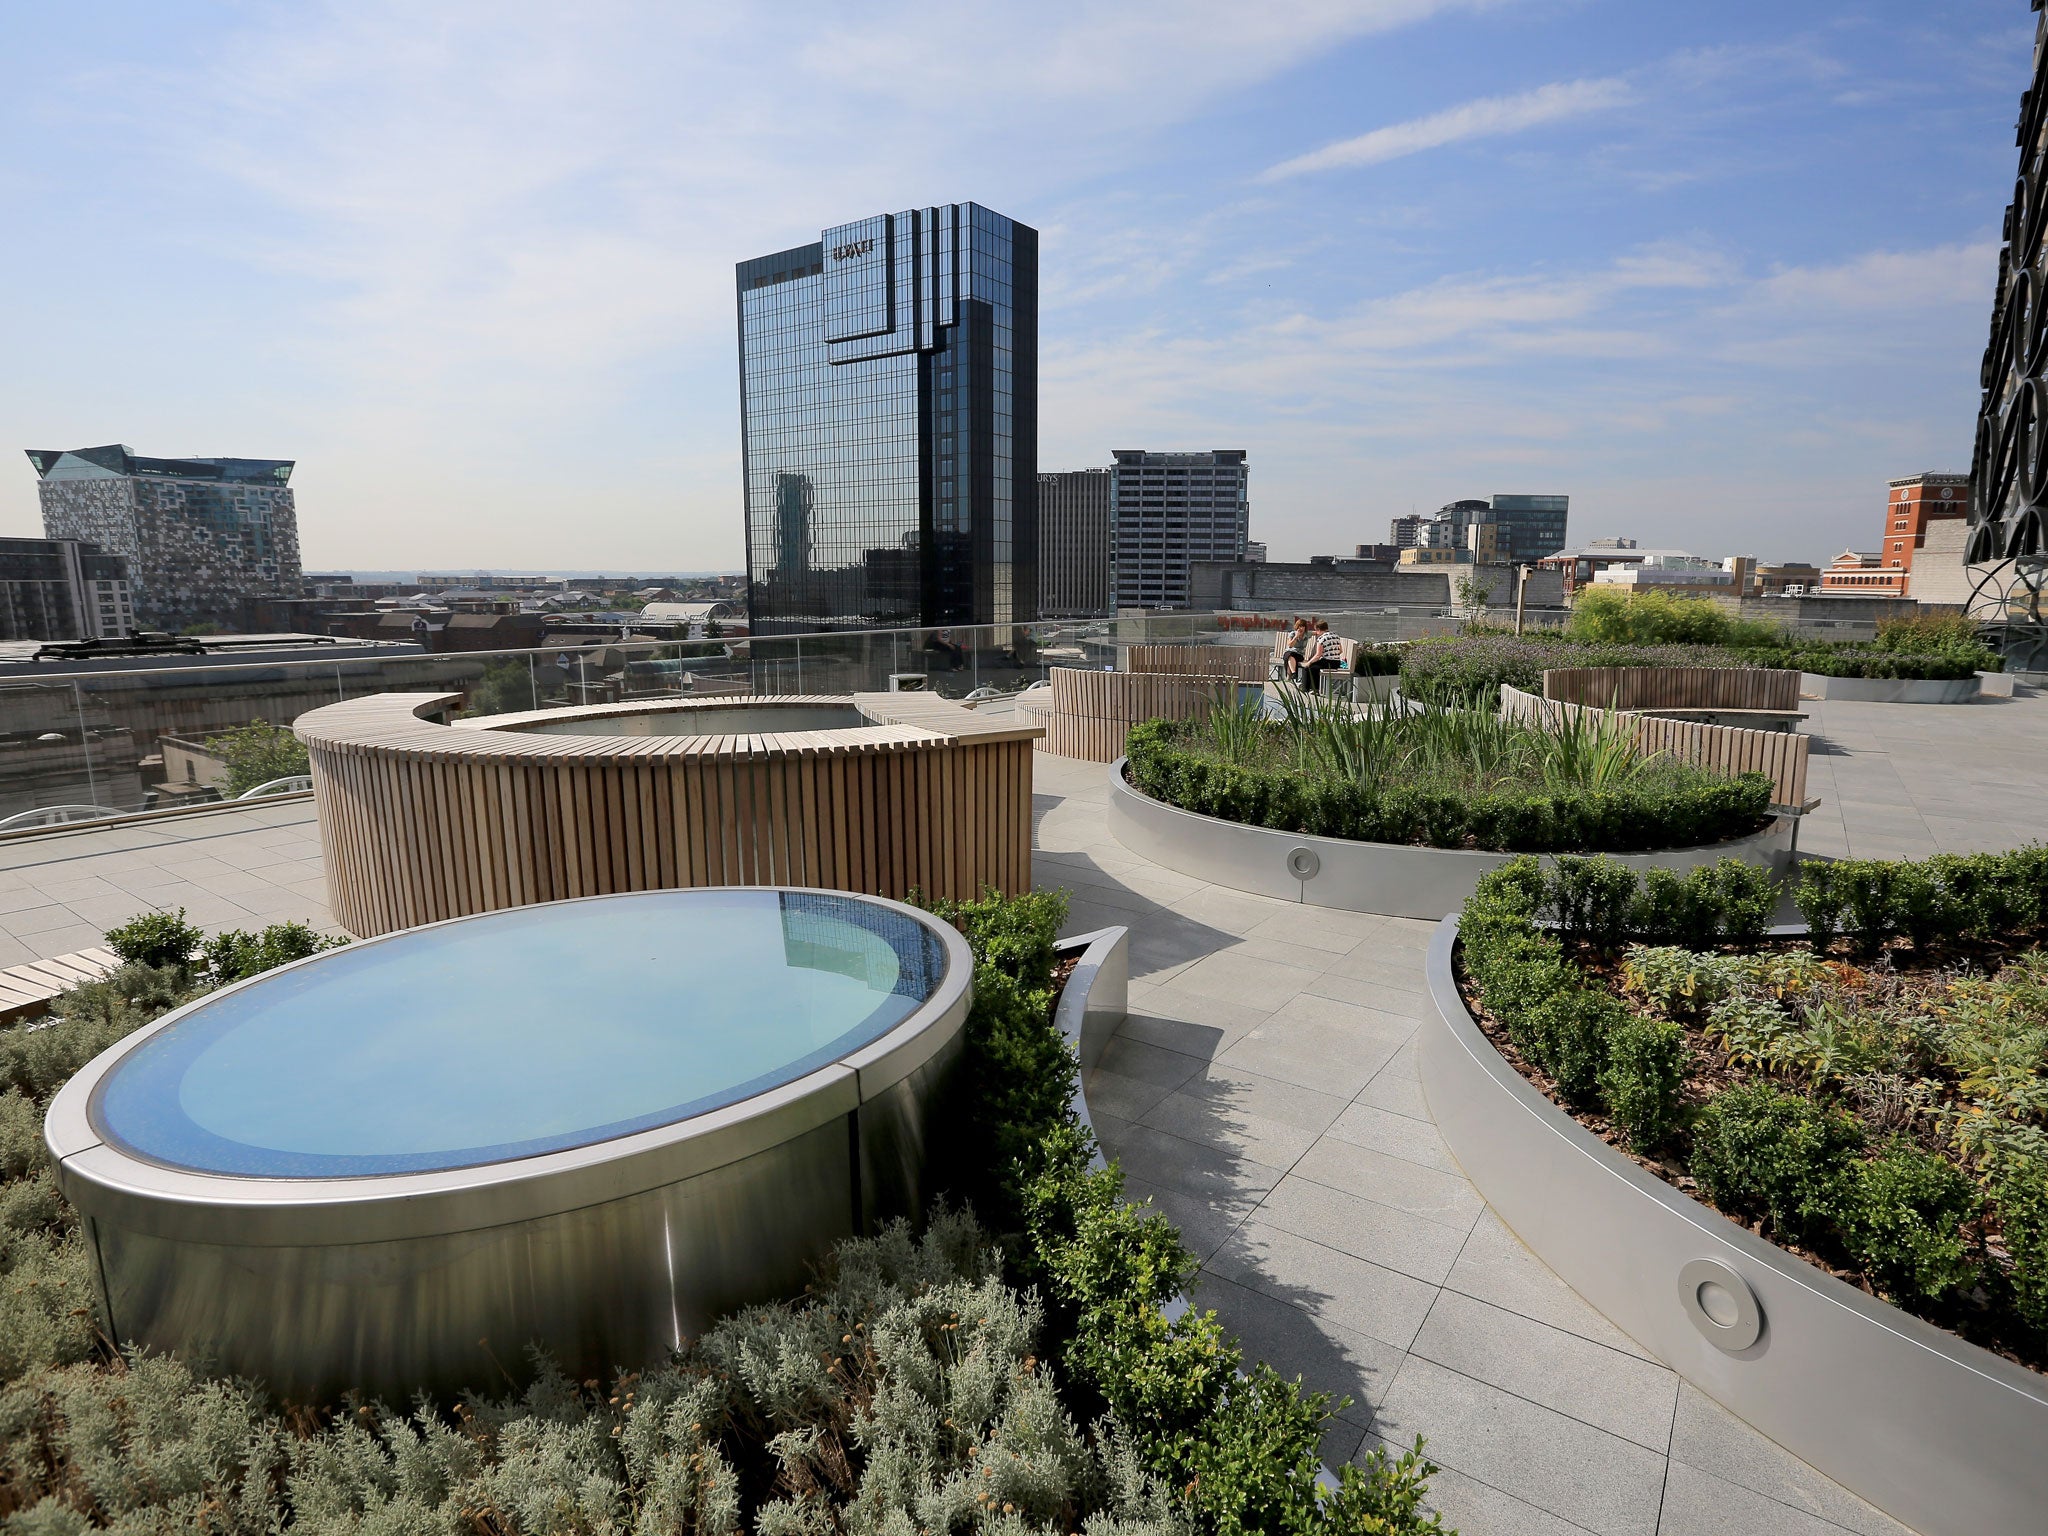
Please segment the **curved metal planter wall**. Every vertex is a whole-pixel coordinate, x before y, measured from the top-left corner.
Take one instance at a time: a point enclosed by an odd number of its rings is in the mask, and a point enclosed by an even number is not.
[[[1889,679],[1834,677],[1802,673],[1801,684],[1804,692],[1824,700],[1912,704],[1962,704],[1976,701],[1983,689],[1982,679],[1975,675],[1960,679]]]
[[[428,717],[459,703],[459,695],[381,694],[329,706],[301,715],[294,728],[308,746],[332,908],[346,930],[363,938],[452,917],[586,895],[722,884],[810,886],[900,898],[917,889],[933,897],[970,899],[989,886],[1014,895],[1030,888],[1031,748],[1037,725],[981,716],[928,694],[727,698],[542,712],[452,728]],[[850,707],[876,723],[854,728],[731,734],[597,736],[543,734],[541,721],[695,712]]]
[[[1676,1191],[1600,1141],[1543,1096],[1498,1054],[1466,1010],[1451,971],[1458,920],[1446,916],[1435,934],[1426,969],[1438,1023],[1424,1026],[1419,1047],[1420,1076],[1431,1115],[1464,1173],[1525,1244],[1595,1308],[1687,1380],[1801,1459],[1926,1536],[1985,1536],[2041,1530],[2048,1497],[2048,1380],[1921,1321],[1805,1263]]]
[[[918,913],[945,943],[947,970],[932,998],[888,1034],[795,1080],[703,1115],[572,1149],[443,1171],[366,1177],[281,1179],[192,1173],[145,1161],[102,1140],[87,1111],[96,1087],[122,1058],[189,1012],[180,1008],[96,1057],[54,1099],[44,1127],[61,1189],[85,1217],[110,1336],[158,1349],[194,1352],[300,1400],[323,1400],[352,1387],[403,1403],[422,1387],[447,1394],[485,1385],[521,1368],[527,1342],[540,1339],[576,1378],[649,1362],[738,1306],[793,1294],[833,1242],[923,1208],[926,1117],[947,1089],[970,999],[972,956],[957,932]],[[241,986],[275,985],[276,971]]]
[[[1079,957],[1056,1008],[1054,1022],[1081,1062],[1081,1073],[1071,1105],[1082,1125],[1094,1131],[1085,1093],[1086,1075],[1094,1070],[1110,1040],[1127,1015],[1129,970],[1127,927],[1116,926],[1059,942],[1056,951],[1061,957]],[[1101,1167],[1104,1161],[1098,1148],[1094,1166]]]
[[[1371,913],[1433,920],[1461,906],[1483,876],[1517,855],[1365,842],[1275,831],[1188,812],[1153,799],[1132,787],[1124,777],[1125,760],[1119,758],[1109,769],[1108,822],[1114,836],[1129,849],[1163,866],[1224,887],[1306,904]],[[1731,856],[1762,865],[1782,876],[1791,870],[1794,822],[1779,816],[1764,830],[1747,838],[1699,848],[1611,856],[1634,869],[1662,868],[1684,870]]]

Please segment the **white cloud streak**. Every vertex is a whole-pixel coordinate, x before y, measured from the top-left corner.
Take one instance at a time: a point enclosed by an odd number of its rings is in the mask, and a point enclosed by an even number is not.
[[[1377,165],[1441,147],[1477,139],[1506,136],[1628,105],[1636,99],[1634,89],[1624,80],[1613,78],[1554,83],[1520,94],[1478,100],[1343,140],[1272,166],[1258,179],[1271,182],[1312,174]]]

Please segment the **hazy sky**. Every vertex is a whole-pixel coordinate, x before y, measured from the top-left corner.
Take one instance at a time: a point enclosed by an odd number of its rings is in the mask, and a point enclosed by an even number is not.
[[[1103,464],[1112,447],[1249,449],[1253,534],[1288,559],[1385,538],[1390,515],[1494,491],[1570,492],[1575,539],[1622,533],[1703,553],[1820,558],[1873,539],[1887,477],[1965,468],[2033,19],[2024,0],[1154,0],[1137,3],[561,3],[77,3],[0,5],[0,289],[0,533],[39,532],[33,473],[19,451],[125,441],[142,453],[293,457],[307,566],[737,568],[741,560],[733,263],[879,211],[972,198],[1042,230],[1042,468]]]

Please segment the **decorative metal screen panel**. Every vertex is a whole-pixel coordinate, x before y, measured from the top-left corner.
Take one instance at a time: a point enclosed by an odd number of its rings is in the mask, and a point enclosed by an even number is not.
[[[1972,582],[1971,614],[2003,628],[2008,665],[2030,667],[2048,663],[2048,616],[2043,600],[2048,581],[2048,550],[2044,550],[2043,522],[2048,510],[2048,304],[2044,304],[2044,226],[2048,226],[2048,165],[2044,165],[2044,112],[2048,112],[2048,52],[2043,49],[2048,16],[2038,19],[2032,85],[2022,96],[2016,137],[2021,158],[2012,202],[2007,210],[1991,331],[1981,370],[1982,401],[1973,454],[1966,558]]]

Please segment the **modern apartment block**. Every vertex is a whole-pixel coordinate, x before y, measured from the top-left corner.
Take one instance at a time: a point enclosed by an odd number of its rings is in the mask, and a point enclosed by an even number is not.
[[[1041,617],[1080,617],[1108,613],[1112,606],[1113,528],[1110,469],[1100,468],[1041,473],[1038,477],[1039,581],[1038,612]]]
[[[1168,452],[1115,449],[1112,488],[1116,538],[1116,603],[1119,608],[1178,608],[1190,603],[1189,567],[1194,562],[1228,563],[1246,560],[1248,536],[1248,469],[1246,451]]]
[[[1039,592],[1037,506],[1037,232],[974,203],[886,213],[824,230],[819,241],[738,263],[736,272],[748,592],[754,632],[825,627],[1004,624],[1035,618]]]
[[[75,539],[0,538],[0,641],[64,641],[121,637],[135,627],[135,615],[127,564],[121,557],[104,553],[95,545]]]
[[[45,533],[48,538],[84,540],[125,561],[132,588],[133,618],[146,626],[172,630],[207,621],[235,627],[246,600],[299,596],[301,569],[294,497],[289,485],[294,461],[226,458],[159,459],[139,456],[122,444],[68,451],[29,450],[28,456],[37,473]]]

